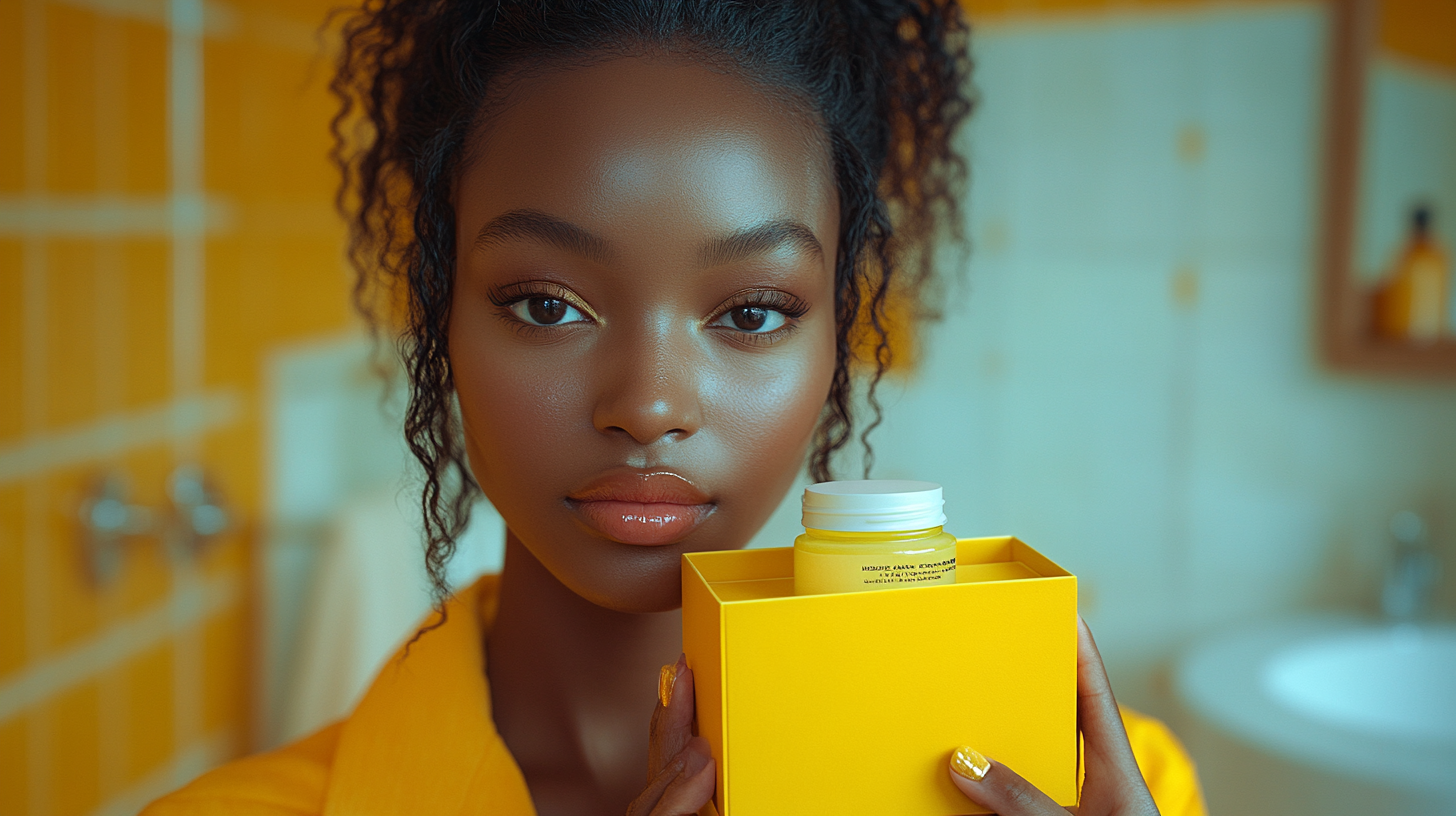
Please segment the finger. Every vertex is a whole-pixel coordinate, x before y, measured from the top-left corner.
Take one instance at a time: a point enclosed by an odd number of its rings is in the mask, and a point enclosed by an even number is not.
[[[980,754],[966,745],[953,751],[950,766],[950,776],[957,788],[973,801],[1001,816],[1066,816],[1066,810],[1037,788],[1009,768]]]
[[[1089,627],[1079,615],[1078,620],[1078,720],[1091,751],[1094,744],[1109,757],[1132,761],[1132,756],[1122,719],[1099,651]]]
[[[649,782],[648,787],[629,805],[628,816],[647,816],[654,811],[670,786],[685,776],[692,776],[699,771],[704,764],[711,762],[710,748],[707,742],[701,738],[694,738],[680,753],[672,758]]]
[[[673,758],[679,754],[692,738],[692,726],[695,710],[692,671],[686,667],[685,657],[681,656],[675,664],[664,666],[659,676],[659,699],[649,725],[649,753],[648,776],[652,778]]]
[[[686,764],[686,751],[666,763],[649,781],[647,788],[629,805],[627,816],[648,816],[658,804],[669,785],[680,776]]]
[[[1124,724],[1099,652],[1089,628],[1079,615],[1078,686],[1078,719],[1084,739],[1086,779],[1082,792],[1081,810],[1088,813],[1125,812],[1158,813],[1131,748]]]
[[[700,737],[695,737],[683,751],[684,765],[679,775],[667,786],[655,808],[650,812],[650,816],[691,816],[698,813],[713,796],[716,783],[716,766],[710,754],[707,742]]]

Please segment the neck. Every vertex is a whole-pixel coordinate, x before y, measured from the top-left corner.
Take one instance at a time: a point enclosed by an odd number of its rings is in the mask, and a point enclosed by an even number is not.
[[[486,639],[487,667],[496,726],[525,775],[539,814],[583,812],[624,812],[629,801],[641,791],[647,767],[647,725],[655,705],[656,679],[661,666],[675,662],[681,648],[681,613],[636,614],[613,611],[587,601],[559,582],[509,530],[496,620]]]

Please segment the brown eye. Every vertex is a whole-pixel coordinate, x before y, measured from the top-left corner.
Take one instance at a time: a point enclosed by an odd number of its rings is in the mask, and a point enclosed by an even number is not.
[[[528,313],[535,321],[542,324],[554,324],[558,322],[565,316],[567,304],[560,299],[544,297],[534,297],[527,300]]]
[[[734,325],[741,330],[748,331],[760,331],[767,322],[769,314],[768,310],[758,307],[739,307],[730,312]]]
[[[732,308],[715,321],[715,325],[720,325],[748,333],[759,334],[768,334],[784,326],[787,320],[785,315],[780,311],[762,306],[749,305]]]
[[[544,295],[528,296],[509,305],[510,311],[526,323],[539,326],[549,326],[580,322],[585,319],[581,312],[563,299]]]

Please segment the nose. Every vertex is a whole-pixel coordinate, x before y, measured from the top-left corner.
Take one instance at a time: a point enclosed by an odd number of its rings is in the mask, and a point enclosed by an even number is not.
[[[649,445],[662,439],[681,440],[697,432],[702,420],[699,380],[706,370],[696,354],[690,330],[663,320],[621,338],[604,360],[598,374],[600,385],[592,419],[597,430],[608,435],[623,435],[642,445]]]

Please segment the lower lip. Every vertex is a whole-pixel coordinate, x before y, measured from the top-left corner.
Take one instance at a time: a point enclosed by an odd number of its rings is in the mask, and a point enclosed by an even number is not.
[[[608,538],[621,543],[646,546],[657,546],[675,543],[690,533],[706,519],[713,509],[711,504],[646,503],[606,500],[572,501],[572,503],[589,526]]]

